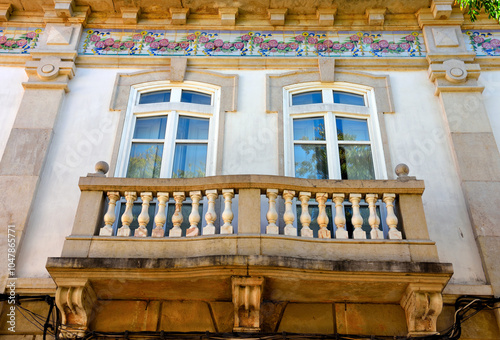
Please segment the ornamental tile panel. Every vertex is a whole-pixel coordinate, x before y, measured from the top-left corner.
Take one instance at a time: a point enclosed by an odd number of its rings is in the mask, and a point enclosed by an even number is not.
[[[476,53],[476,56],[500,56],[500,30],[492,30],[488,31],[484,30],[472,30],[468,31],[465,31],[464,34],[466,45],[468,50]]]
[[[246,31],[161,31],[157,30],[145,31],[88,29],[84,34],[78,52],[83,55],[129,55],[152,56],[196,56],[215,57],[219,56],[252,57],[405,57],[425,57],[425,47],[420,32],[334,32],[300,31],[291,32],[261,31],[250,32]]]
[[[35,48],[37,44],[40,35],[44,30],[40,28],[28,28],[0,27],[0,54],[25,54],[29,53],[29,50]]]

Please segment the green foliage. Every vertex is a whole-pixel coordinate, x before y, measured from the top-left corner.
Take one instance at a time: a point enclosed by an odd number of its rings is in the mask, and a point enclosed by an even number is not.
[[[144,152],[139,154],[137,154],[129,159],[129,163],[127,173],[127,178],[159,178],[162,158],[160,155],[161,151],[156,145],[153,145]]]
[[[466,9],[469,16],[472,22],[477,21],[477,14],[478,16],[482,10],[487,13],[489,18],[493,18],[498,21],[500,21],[500,0],[456,0],[456,3],[459,4],[461,9]]]

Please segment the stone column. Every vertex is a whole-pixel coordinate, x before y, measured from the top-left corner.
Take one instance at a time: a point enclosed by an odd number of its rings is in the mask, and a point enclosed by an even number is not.
[[[6,240],[6,225],[15,225],[17,246],[17,255],[22,245],[22,240],[29,222],[29,216],[34,203],[39,182],[50,146],[54,127],[64,97],[68,90],[68,82],[74,76],[75,70],[74,62],[77,54],[77,46],[82,30],[82,24],[48,23],[36,49],[31,52],[32,60],[27,62],[26,71],[29,77],[28,81],[23,84],[25,91],[2,158],[0,162],[0,191],[6,193],[0,199],[0,205],[2,212],[0,216],[1,234],[1,239]],[[0,279],[0,290],[3,291],[6,277],[3,270]],[[5,254],[5,244],[2,240],[2,249],[1,254]],[[8,257],[2,255],[2,262]]]
[[[448,19],[433,18],[431,14],[420,11],[419,22],[423,29],[428,55],[430,80],[436,85],[436,94],[440,100],[448,136],[461,183],[463,193],[476,240],[482,260],[486,276],[496,296],[500,296],[500,268],[497,264],[500,253],[500,228],[498,224],[500,217],[500,196],[500,153],[496,145],[482,95],[483,88],[476,83],[481,71],[478,64],[474,64],[475,54],[467,50],[461,33],[462,13],[452,12]]]

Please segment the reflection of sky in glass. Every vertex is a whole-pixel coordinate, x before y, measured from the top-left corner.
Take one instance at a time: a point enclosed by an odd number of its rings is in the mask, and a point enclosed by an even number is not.
[[[367,122],[366,120],[358,119],[340,118],[336,118],[338,140],[359,141],[370,141],[369,136]]]
[[[293,119],[293,128],[294,140],[326,140],[325,135],[324,118],[307,118],[305,119]]]
[[[334,103],[345,104],[350,105],[365,106],[364,100],[364,96],[362,95],[344,92],[338,91],[333,91],[334,101]]]
[[[163,148],[163,144],[145,143],[134,143],[132,145],[127,173],[127,178],[159,178],[160,174],[162,156]]]
[[[303,93],[295,94],[292,95],[292,105],[304,105],[309,104],[322,103],[322,91],[310,91],[312,92],[307,92]]]
[[[165,90],[167,91],[160,91],[149,93],[145,93],[140,96],[139,104],[159,103],[164,102],[169,102],[170,100],[171,91],[169,90]]]
[[[144,118],[137,118],[133,137],[135,139],[165,139],[165,132],[167,117],[163,116],[164,117]]]
[[[197,118],[180,117],[178,122],[177,139],[200,139],[204,140],[208,139],[209,119]]]
[[[344,145],[339,147],[341,170],[342,179],[375,179],[371,149],[370,145]]]
[[[207,144],[182,144],[178,143],[175,148],[175,153],[173,166],[172,177],[177,178],[186,178],[201,177],[205,176],[207,149]]]
[[[181,102],[191,103],[196,104],[211,105],[211,95],[198,92],[182,90],[181,98]]]
[[[328,179],[328,170],[326,152],[326,146],[322,145],[309,145],[303,144],[294,146],[295,172],[295,177],[301,178],[318,179]]]

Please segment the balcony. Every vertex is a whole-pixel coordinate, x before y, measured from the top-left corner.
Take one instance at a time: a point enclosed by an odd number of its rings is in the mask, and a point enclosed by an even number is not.
[[[429,239],[421,196],[424,190],[424,182],[404,175],[395,180],[314,180],[262,175],[239,175],[186,179],[148,179],[108,178],[103,175],[80,178],[81,196],[72,233],[66,239],[61,258],[49,258],[47,268],[60,289],[79,287],[96,299],[188,299],[242,303],[234,290],[239,286],[253,287],[260,298],[273,301],[318,302],[339,301],[381,303],[400,303],[411,316],[415,307],[414,298],[424,293],[427,309],[441,306],[441,291],[452,275],[451,265],[440,263],[434,242]],[[235,329],[258,330],[258,325],[235,321]],[[433,328],[428,321],[422,327],[407,326],[416,334],[423,329],[424,333]],[[117,290],[108,289],[113,284],[128,288]],[[65,298],[58,303],[64,307]]]

